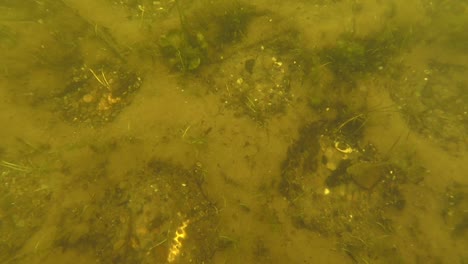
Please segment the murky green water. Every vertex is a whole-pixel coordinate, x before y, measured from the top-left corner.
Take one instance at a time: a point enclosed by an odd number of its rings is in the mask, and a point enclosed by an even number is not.
[[[393,0],[225,1],[69,0],[0,0],[0,263],[402,263],[468,263],[468,177],[467,134],[468,128],[468,1]]]

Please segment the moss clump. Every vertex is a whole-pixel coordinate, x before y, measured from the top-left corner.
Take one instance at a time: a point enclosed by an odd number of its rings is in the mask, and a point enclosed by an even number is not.
[[[347,82],[353,82],[356,78],[383,68],[391,56],[397,53],[401,48],[405,41],[405,34],[399,31],[393,30],[386,30],[376,35],[365,38],[360,38],[349,34],[345,34],[339,38],[336,45],[332,47],[326,48],[319,52],[319,56],[323,64],[328,64],[328,66],[334,74],[336,79]]]
[[[191,71],[197,70],[206,56],[208,45],[203,34],[192,27],[188,23],[184,13],[183,13],[178,1],[176,0],[175,3],[176,9],[179,17],[180,25],[180,29],[174,29],[165,34],[160,37],[159,44],[162,55],[167,59],[171,67],[175,68],[185,73]]]
[[[175,5],[180,21],[180,27],[170,30],[165,34],[160,37],[159,45],[162,56],[165,57],[170,66],[184,72],[188,72],[196,70],[207,61],[217,60],[218,56],[213,56],[218,52],[227,46],[241,41],[247,30],[248,26],[255,17],[259,14],[253,6],[239,2],[220,1],[215,3],[207,2],[201,7],[190,12],[186,18],[179,1],[175,1]]]
[[[229,5],[220,12],[215,13],[214,16],[215,25],[218,25],[217,32],[218,41],[221,43],[231,43],[236,42],[241,40],[245,33],[249,24],[257,13],[253,7],[248,5],[242,4],[238,2]]]
[[[170,33],[161,36],[159,43],[162,55],[166,58],[171,67],[175,68],[183,72],[193,71],[199,68],[202,62],[205,58],[208,45],[207,44],[204,37],[201,33],[195,33],[193,34],[183,30],[176,30],[168,32]]]

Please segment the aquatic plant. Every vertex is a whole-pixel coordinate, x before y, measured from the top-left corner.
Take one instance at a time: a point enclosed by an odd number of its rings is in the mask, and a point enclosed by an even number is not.
[[[180,28],[170,31],[160,37],[159,44],[162,55],[166,58],[171,67],[173,67],[184,73],[198,69],[205,57],[208,45],[203,34],[202,33],[191,28],[186,21],[186,18],[181,9],[178,1],[175,1],[176,7],[180,22]]]
[[[337,41],[336,45],[322,50],[319,53],[322,63],[326,63],[334,74],[336,79],[347,82],[353,83],[355,79],[361,77],[366,74],[374,72],[383,69],[386,64],[392,55],[396,54],[403,46],[407,38],[405,33],[401,30],[385,29],[383,31],[365,38],[352,35],[348,33],[342,35]]]

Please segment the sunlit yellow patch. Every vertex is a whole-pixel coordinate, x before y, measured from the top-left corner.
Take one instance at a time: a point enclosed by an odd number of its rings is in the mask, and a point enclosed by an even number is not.
[[[167,259],[168,262],[170,263],[176,260],[176,259],[180,253],[180,251],[182,247],[182,243],[184,239],[185,239],[187,235],[185,230],[189,224],[189,220],[186,220],[182,222],[182,223],[176,230],[174,238],[172,239],[172,243],[170,248],[169,249],[169,253]]]

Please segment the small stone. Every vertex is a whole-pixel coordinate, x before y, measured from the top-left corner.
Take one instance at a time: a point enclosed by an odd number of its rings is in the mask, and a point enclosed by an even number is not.
[[[87,94],[82,97],[83,102],[88,103],[90,103],[94,101],[94,96],[90,94]]]
[[[370,190],[377,184],[382,177],[384,173],[384,168],[383,164],[364,163],[358,163],[354,164],[347,168],[346,172],[348,173],[356,184],[362,188]]]

